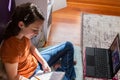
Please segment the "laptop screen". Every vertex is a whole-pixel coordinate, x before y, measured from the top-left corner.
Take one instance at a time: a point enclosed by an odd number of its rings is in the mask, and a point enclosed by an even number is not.
[[[119,35],[117,35],[112,44],[110,48],[112,55],[111,53],[112,58],[112,62],[113,74],[115,74],[118,70],[120,66],[120,54],[119,41]]]

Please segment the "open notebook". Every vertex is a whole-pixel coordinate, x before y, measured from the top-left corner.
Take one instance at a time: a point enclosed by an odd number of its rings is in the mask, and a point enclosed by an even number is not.
[[[44,73],[44,72],[40,70],[40,72],[39,70],[37,74],[34,74],[36,75],[29,80],[62,80],[65,74],[65,72],[51,71],[53,72]]]

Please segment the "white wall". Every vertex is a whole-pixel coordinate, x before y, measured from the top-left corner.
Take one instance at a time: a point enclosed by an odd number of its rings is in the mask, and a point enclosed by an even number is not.
[[[66,0],[54,0],[53,9],[53,11],[55,11],[63,8],[67,6]]]

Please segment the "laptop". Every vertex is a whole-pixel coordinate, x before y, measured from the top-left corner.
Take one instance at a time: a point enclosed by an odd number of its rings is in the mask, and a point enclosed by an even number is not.
[[[116,73],[117,73],[120,68],[120,45],[119,38],[119,34],[117,34],[111,45],[109,49],[100,48],[86,47],[85,51],[85,55],[86,59],[85,59],[86,61],[86,65],[85,63],[86,67],[85,76],[97,78],[103,78],[112,79]]]

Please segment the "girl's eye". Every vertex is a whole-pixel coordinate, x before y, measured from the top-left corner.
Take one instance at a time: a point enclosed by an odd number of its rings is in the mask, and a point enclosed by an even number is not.
[[[33,32],[39,32],[39,30],[33,30]]]

